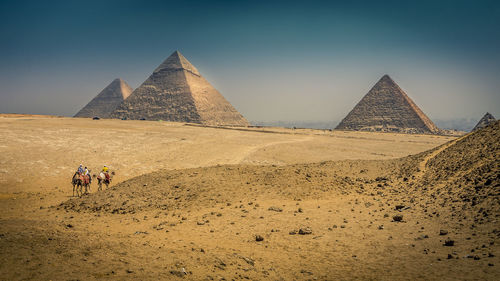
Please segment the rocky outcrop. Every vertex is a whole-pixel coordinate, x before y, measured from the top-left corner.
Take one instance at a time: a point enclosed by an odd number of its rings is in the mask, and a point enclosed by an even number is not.
[[[119,78],[114,80],[95,97],[83,108],[73,117],[93,117],[108,118],[111,113],[115,110],[117,106],[121,103],[132,93],[132,89],[126,82]]]
[[[175,52],[165,60],[140,87],[135,90],[128,99],[123,102],[112,114],[112,118],[141,119],[196,123],[211,125],[225,125],[248,126],[248,121],[214,88],[204,79],[196,68],[179,52]]]
[[[476,131],[476,130],[484,128],[491,124],[495,122],[496,120],[493,115],[487,112],[480,120],[473,129],[472,131]]]
[[[422,133],[433,134],[441,132],[435,125],[392,79],[388,75],[384,75],[375,85],[340,123],[336,128],[340,130],[375,131],[395,132],[406,133]]]

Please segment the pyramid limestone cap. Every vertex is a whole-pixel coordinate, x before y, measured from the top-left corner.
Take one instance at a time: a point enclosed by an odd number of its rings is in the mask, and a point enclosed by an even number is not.
[[[124,100],[129,96],[130,96],[133,90],[124,80],[120,78],[116,78],[107,86],[96,96],[83,108],[74,116],[77,117],[90,117],[97,116],[107,118],[112,111]]]
[[[178,51],[174,51],[167,59],[154,70],[154,73],[162,71],[183,70],[189,71],[190,72],[198,76],[201,76],[198,70]]]

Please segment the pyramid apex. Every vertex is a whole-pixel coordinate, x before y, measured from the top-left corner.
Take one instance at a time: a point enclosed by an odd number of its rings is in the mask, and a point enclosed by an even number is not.
[[[200,76],[200,74],[196,68],[177,50],[175,50],[162,64],[155,69],[154,73],[162,71],[175,70],[185,70],[190,72],[196,75]]]
[[[379,81],[383,81],[395,83],[394,81],[388,74],[384,74]]]

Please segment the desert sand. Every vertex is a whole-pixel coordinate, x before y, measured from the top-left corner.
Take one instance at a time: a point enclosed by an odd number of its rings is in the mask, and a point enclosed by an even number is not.
[[[0,119],[0,279],[5,280],[241,280],[497,280],[499,276],[499,163],[500,123],[461,138],[443,136],[276,128],[221,128],[179,123],[144,121],[100,120],[31,116],[3,115]],[[90,167],[94,173],[107,164],[116,174],[109,189],[97,193],[95,183],[90,194],[79,198],[72,197],[70,178],[80,162]]]

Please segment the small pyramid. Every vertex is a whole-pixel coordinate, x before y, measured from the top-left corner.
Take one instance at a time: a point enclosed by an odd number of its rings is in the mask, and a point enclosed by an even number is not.
[[[180,53],[180,52],[176,51],[158,66],[147,80],[131,94],[129,98],[119,105],[112,114],[112,118],[118,118],[156,120],[196,123],[208,125],[225,125],[248,126],[248,121],[211,85],[204,79],[196,68]]]
[[[375,131],[410,133],[439,133],[439,129],[435,125],[407,95],[388,75],[384,75],[340,123],[336,128],[340,130]]]
[[[131,94],[133,89],[129,86],[126,82],[119,78],[114,80],[95,97],[73,117],[93,117],[108,118],[111,113],[115,110],[117,106],[121,103]]]
[[[476,130],[484,128],[491,124],[495,122],[496,120],[493,115],[487,112],[480,120],[475,127],[474,127],[472,131],[476,131]]]

